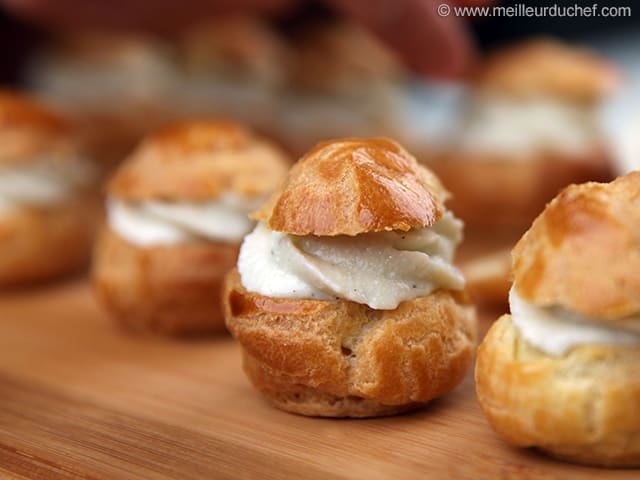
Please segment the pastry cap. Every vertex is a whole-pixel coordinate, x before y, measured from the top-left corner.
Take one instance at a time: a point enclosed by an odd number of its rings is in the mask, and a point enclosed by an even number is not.
[[[279,84],[283,82],[289,68],[291,51],[284,39],[265,21],[255,16],[233,15],[206,21],[190,29],[181,40],[181,50],[186,70],[192,74],[201,74],[244,79],[248,76],[252,79],[268,84]]]
[[[33,100],[23,95],[6,90],[0,90],[0,165],[4,164],[40,161],[45,157],[52,160],[64,160],[76,157],[70,154],[74,151],[70,127],[64,119]]]
[[[372,34],[354,23],[341,21],[332,23],[323,23],[309,26],[300,37],[296,46],[297,55],[292,74],[295,87],[317,91],[326,91],[335,93],[360,92],[372,84],[381,84],[406,77],[406,72],[402,64],[390,50]]]
[[[514,281],[518,294],[529,302],[539,306],[556,306],[591,317],[595,320],[613,322],[621,324],[640,313],[640,204],[640,170],[621,177],[610,183],[589,183],[569,186],[550,202],[518,243],[512,252]]]
[[[472,82],[477,89],[491,93],[521,97],[554,96],[571,101],[586,102],[593,102],[614,91],[620,82],[620,73],[613,65],[589,50],[564,44],[548,38],[538,38],[499,50],[489,56],[476,72]]]
[[[394,141],[384,138],[346,138],[320,143],[311,150],[293,166],[282,185],[259,210],[252,215],[254,219],[264,221],[270,229],[296,235],[315,235],[319,236],[354,235],[370,232],[397,230],[404,231],[414,228],[430,226],[440,218],[445,210],[444,202],[448,194],[435,175],[417,163],[416,159]]]
[[[247,129],[233,122],[212,120],[201,120],[173,124],[162,128],[147,136],[119,169],[107,186],[108,193],[126,200],[162,199],[167,200],[206,200],[216,198],[226,192],[249,197],[266,195],[274,189],[286,172],[289,163],[285,154],[271,143],[253,134]]]

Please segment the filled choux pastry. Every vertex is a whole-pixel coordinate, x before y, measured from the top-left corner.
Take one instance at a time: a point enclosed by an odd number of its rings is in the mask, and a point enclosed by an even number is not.
[[[453,193],[452,207],[471,229],[514,228],[521,234],[545,205],[567,184],[589,181],[607,181],[613,178],[612,158],[599,122],[598,108],[602,100],[615,90],[619,80],[617,70],[593,53],[548,39],[534,39],[493,53],[480,66],[471,80],[468,104],[457,132],[453,137],[453,144],[431,160],[429,165]]]
[[[224,324],[220,299],[223,276],[234,266],[241,239],[254,227],[247,215],[265,200],[266,195],[276,188],[288,165],[286,156],[273,145],[234,123],[203,120],[169,125],[150,134],[118,170],[107,186],[107,224],[99,239],[94,253],[93,280],[97,296],[106,309],[124,325],[133,329],[172,334],[184,334],[224,331]]]
[[[254,386],[277,408],[304,415],[338,417],[369,417],[394,414],[419,407],[452,389],[463,379],[472,359],[476,335],[476,316],[465,290],[464,278],[452,262],[456,247],[462,238],[462,224],[443,204],[448,195],[436,177],[395,142],[382,138],[351,138],[320,143],[295,164],[283,184],[253,216],[259,222],[242,244],[237,266],[227,277],[223,296],[227,327],[243,348],[244,369]]]
[[[504,315],[492,327],[479,348],[475,374],[479,402],[492,428],[510,444],[525,447],[536,447],[554,456],[574,462],[593,465],[623,467],[640,466],[640,253],[637,225],[640,221],[640,172],[633,172],[607,184],[593,182],[568,187],[550,203],[512,251],[514,281],[510,294],[510,315]]]
[[[65,120],[33,100],[19,94],[0,90],[0,288],[46,280],[74,271],[88,264],[94,232],[99,218],[100,206],[92,187],[95,180],[95,166],[82,155],[75,142],[73,132]]]
[[[119,162],[132,151],[143,136],[174,118],[176,107],[180,102],[174,91],[179,83],[179,70],[176,64],[176,52],[171,44],[157,36],[126,32],[101,32],[75,31],[56,37],[30,59],[26,74],[29,87],[37,96],[54,105],[72,121],[82,146],[100,166],[104,177],[111,174]]]

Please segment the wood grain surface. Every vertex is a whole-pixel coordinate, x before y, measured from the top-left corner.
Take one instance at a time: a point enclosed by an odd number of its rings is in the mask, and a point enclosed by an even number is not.
[[[501,442],[490,430],[476,403],[471,373],[458,389],[417,412],[401,416],[366,420],[312,419],[285,413],[266,405],[241,373],[239,347],[228,337],[178,341],[148,336],[131,336],[115,328],[95,303],[85,279],[75,279],[62,284],[0,294],[0,478],[37,479],[380,479],[384,478],[557,479],[567,480],[580,478],[639,479],[638,470],[604,470],[576,466],[549,459],[534,451],[514,449]],[[496,315],[484,314],[484,328]]]

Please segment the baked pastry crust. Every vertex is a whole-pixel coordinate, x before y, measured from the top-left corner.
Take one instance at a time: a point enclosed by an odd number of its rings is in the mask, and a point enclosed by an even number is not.
[[[574,108],[577,119],[584,117],[584,129],[588,126],[592,133],[580,150],[564,150],[561,146],[543,145],[523,147],[522,151],[503,151],[496,146],[489,150],[450,147],[450,151],[430,153],[425,156],[429,165],[453,194],[450,206],[470,229],[491,228],[510,228],[523,233],[543,207],[566,185],[591,181],[608,181],[615,177],[615,166],[611,153],[591,120],[594,105],[618,85],[617,71],[605,61],[590,52],[542,37],[497,51],[482,62],[470,82],[471,96],[488,104],[504,101],[515,105],[524,101],[522,108],[542,100]],[[484,112],[488,106],[480,104],[477,109]],[[471,118],[472,125],[480,120]]]
[[[98,108],[87,108],[83,110],[68,112],[68,117],[71,123],[81,149],[94,161],[99,170],[100,177],[105,180],[109,177],[128,155],[132,153],[139,142],[149,131],[166,123],[171,114],[158,104],[137,104],[129,107],[121,106],[126,112],[119,111],[115,112],[102,111]]]
[[[107,227],[95,248],[93,275],[97,296],[120,323],[134,329],[170,334],[189,334],[224,331],[224,324],[220,296],[224,276],[236,263],[240,242],[233,243],[205,240],[158,246],[138,246],[128,242]],[[109,195],[123,201],[158,200],[198,201],[213,200],[227,192],[249,196],[263,196],[274,189],[284,175],[287,164],[286,156],[269,143],[261,140],[236,123],[210,120],[201,120],[170,125],[151,134],[116,173],[107,188]]]
[[[630,317],[640,314],[640,254],[638,228],[640,221],[640,172],[632,172],[608,184],[590,183],[569,186],[549,204],[512,251],[514,279],[519,296],[538,306],[557,306],[591,317],[597,321],[622,324]]]
[[[493,251],[480,255],[461,263],[461,267],[466,283],[466,287],[476,302],[489,305],[507,305],[509,292],[511,285],[511,260],[510,249],[506,248]]]
[[[101,209],[98,199],[92,194],[75,196],[64,203],[47,209],[23,207],[9,213],[0,215],[0,287],[11,287],[46,280],[77,270],[87,265],[90,257],[92,244]]]
[[[428,165],[453,194],[448,206],[472,229],[486,228],[488,224],[494,227],[514,229],[524,232],[549,201],[567,184],[591,181],[608,181],[614,177],[613,161],[603,148],[595,147],[591,150],[581,155],[548,152],[534,155],[521,161],[502,157],[498,154],[457,152],[438,155],[429,161]]]
[[[292,72],[292,80],[294,88],[319,92],[357,95],[373,86],[380,86],[406,76],[406,71],[393,53],[371,33],[353,23],[340,21],[309,25],[296,40],[295,59]]]
[[[225,273],[235,266],[239,247],[235,244],[217,243],[208,241],[165,246],[139,247],[128,242],[106,226],[100,235],[95,249],[92,274],[95,293],[107,310],[123,325],[133,330],[154,332],[166,334],[192,334],[204,332],[221,332],[225,330],[220,299],[220,294]]]
[[[92,32],[81,30],[56,36],[29,61],[27,72],[27,81],[38,94],[56,106],[72,124],[78,143],[100,169],[101,177],[106,178],[134,148],[144,135],[176,117],[176,106],[169,104],[176,77],[175,52],[171,42],[166,42],[156,35],[148,35],[137,32]]]
[[[241,285],[239,272],[235,268],[227,276],[223,293],[227,327],[244,348],[244,369],[255,387],[274,405],[285,410],[306,415],[340,417],[364,417],[394,414],[415,408],[453,389],[463,378],[471,362],[476,335],[475,311],[465,293],[439,290],[428,296],[402,302],[395,310],[374,310],[365,305],[343,300],[326,301],[272,298],[249,292]]]
[[[64,161],[74,157],[70,136],[71,132],[70,127],[64,119],[26,96],[7,90],[0,90],[0,164],[31,162],[34,157],[45,155],[50,159],[57,161]]]
[[[472,77],[472,85],[480,90],[518,97],[555,96],[565,99],[582,102],[592,102],[613,91],[621,81],[619,71],[611,64],[588,50],[563,44],[550,38],[536,38],[495,52],[483,62]]]
[[[108,193],[125,200],[142,200],[152,198],[175,200],[211,200],[226,192],[247,196],[261,196],[270,193],[285,174],[288,163],[286,155],[274,145],[254,135],[237,123],[214,120],[176,123],[157,130],[148,136],[109,182],[107,187]]]
[[[188,73],[196,76],[205,75],[240,80],[251,78],[257,80],[266,86],[283,84],[290,68],[291,54],[290,47],[281,36],[262,19],[255,16],[247,16],[239,15],[210,20],[189,29],[182,37],[180,43],[184,66]]]
[[[11,287],[45,280],[77,270],[86,265],[90,256],[91,245],[101,209],[96,195],[76,188],[64,202],[46,207],[19,206],[12,210],[0,214],[0,287]],[[28,97],[8,90],[0,90],[0,165],[9,169],[14,165],[24,165],[45,161],[54,165],[58,165],[78,160],[78,150],[74,142],[71,128],[65,119]]]
[[[320,236],[355,235],[362,233],[395,230],[406,231],[412,228],[430,226],[440,218],[444,211],[444,202],[448,194],[437,178],[428,170],[418,164],[415,158],[394,141],[384,138],[347,138],[320,143],[311,150],[292,167],[284,183],[252,217],[265,222],[270,229],[296,235],[316,235]]]
[[[493,429],[510,443],[525,447],[537,447],[558,458],[591,465],[626,467],[640,466],[640,352],[640,348],[592,345],[576,347],[563,356],[556,357],[547,355],[526,342],[512,323],[510,315],[504,315],[493,325],[479,348],[475,373],[477,393],[480,404]]]

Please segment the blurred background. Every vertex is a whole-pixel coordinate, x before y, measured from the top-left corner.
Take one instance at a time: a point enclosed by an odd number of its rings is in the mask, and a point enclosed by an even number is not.
[[[604,179],[638,167],[640,160],[640,2],[623,0],[596,4],[599,13],[584,14],[574,9],[593,6],[571,1],[541,2],[450,0],[446,6],[554,7],[564,13],[556,16],[440,15],[437,9],[445,0],[361,1],[227,0],[144,1],[2,0],[0,12],[0,84],[25,90],[71,119],[87,154],[108,172],[128,155],[145,133],[167,122],[194,117],[224,117],[241,121],[277,141],[297,158],[321,139],[350,136],[387,135],[399,141],[421,161],[431,166],[454,194],[454,208],[469,225],[516,224],[518,234],[566,182]],[[515,200],[521,204],[515,216],[498,210],[514,199],[494,196],[495,182],[502,182],[514,191],[531,190]],[[607,175],[590,167],[573,176],[548,164],[588,165],[585,158],[597,156],[610,167]],[[513,165],[528,166],[529,181],[513,177]],[[604,17],[602,9],[613,7],[618,12]],[[477,215],[477,206],[496,215]],[[549,176],[558,174],[559,179],[547,186]]]
[[[593,48],[615,62],[624,73],[623,88],[606,99],[603,117],[627,168],[635,135],[621,132],[637,122],[632,113],[640,78],[640,1],[601,2],[598,6],[629,7],[631,12],[611,17],[576,15],[572,16],[447,18],[447,26],[432,24],[418,17],[406,32],[396,32],[391,40],[362,9],[361,3],[384,18],[391,2],[249,1],[239,16],[225,1],[135,2],[5,0],[0,8],[0,85],[27,89],[76,119],[90,149],[104,161],[117,163],[146,131],[170,119],[198,115],[229,116],[243,121],[280,140],[297,155],[323,137],[388,134],[401,141],[417,155],[426,155],[427,146],[450,141],[464,109],[465,79],[471,64],[442,74],[438,67],[415,69],[416,58],[426,58],[441,50],[451,57],[452,35],[436,34],[438,29],[463,30],[468,43],[477,50],[476,63],[490,50],[542,35]],[[471,1],[456,4],[517,6],[523,5],[570,7],[578,4],[573,1]],[[442,1],[398,2],[416,4],[433,11]],[[422,37],[411,32],[423,20]]]

